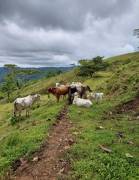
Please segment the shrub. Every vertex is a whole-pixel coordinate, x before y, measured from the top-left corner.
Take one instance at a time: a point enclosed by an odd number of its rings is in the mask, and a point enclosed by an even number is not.
[[[19,117],[12,116],[10,119],[11,126],[12,125],[14,125],[20,121],[24,119],[20,117]]]

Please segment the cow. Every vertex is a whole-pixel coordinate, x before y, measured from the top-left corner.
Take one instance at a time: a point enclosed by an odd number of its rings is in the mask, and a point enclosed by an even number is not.
[[[83,99],[78,97],[78,93],[76,91],[74,94],[73,104],[77,105],[78,106],[87,107],[87,108],[91,106],[92,106],[92,102],[88,99]]]
[[[52,87],[48,88],[48,93],[50,93],[54,95],[56,98],[58,103],[60,98],[60,97],[65,95],[68,94],[69,90],[69,86],[63,85],[62,86],[56,87]]]
[[[78,92],[80,98],[85,98],[86,100],[87,97],[87,93],[86,95],[87,91],[92,92],[91,88],[87,85],[88,86],[84,85],[80,84],[81,85],[77,84],[71,84],[69,88],[68,97],[68,104],[72,104],[74,97],[74,93],[77,92]]]
[[[105,93],[99,93],[97,92],[95,93],[92,92],[88,94],[87,97],[88,99],[93,100],[94,100],[98,103],[100,101],[102,101],[104,94]]]
[[[20,117],[21,115],[22,110],[26,110],[26,117],[29,117],[30,108],[32,107],[34,103],[39,101],[40,99],[40,95],[38,94],[34,94],[36,95],[29,95],[25,97],[21,98],[17,98],[14,102],[14,115],[16,118],[18,112]]]

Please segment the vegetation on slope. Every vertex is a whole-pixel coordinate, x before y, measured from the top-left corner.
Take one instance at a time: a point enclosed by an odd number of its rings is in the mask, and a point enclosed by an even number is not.
[[[139,154],[138,150],[139,142],[138,122],[137,118],[139,109],[132,109],[129,111],[120,112],[118,108],[124,106],[122,105],[138,96],[139,78],[138,71],[139,73],[139,52],[125,55],[112,58],[106,60],[109,66],[105,71],[100,71],[94,74],[92,78],[87,77],[77,76],[78,69],[47,79],[42,79],[14,92],[12,99],[18,96],[24,96],[33,93],[39,93],[43,94],[40,108],[35,108],[32,112],[32,116],[29,118],[19,122],[12,126],[9,121],[12,113],[12,104],[8,103],[0,104],[0,139],[1,143],[0,148],[0,173],[3,173],[11,164],[15,160],[23,155],[27,155],[36,150],[47,136],[49,129],[58,113],[63,106],[63,101],[58,104],[56,104],[54,99],[48,100],[46,93],[47,88],[55,85],[55,82],[63,81],[65,82],[80,81],[85,83],[83,84],[87,84],[95,91],[100,92],[104,92],[105,96],[104,100],[98,104],[94,103],[90,109],[80,108],[73,105],[69,107],[69,114],[70,118],[74,123],[76,128],[72,131],[77,137],[77,142],[69,152],[67,155],[71,162],[72,168],[68,178],[88,180],[97,179],[138,179],[138,158]],[[107,153],[103,152],[99,145],[103,145],[111,149],[112,153]],[[120,141],[118,132],[122,132],[123,136]],[[105,129],[98,129],[101,125]],[[130,155],[134,157],[126,157]]]
[[[139,143],[139,126],[138,121],[139,113],[139,104],[138,100],[139,86],[139,53],[116,57],[108,61],[110,66],[107,72],[99,73],[100,76],[84,81],[88,84],[96,91],[101,91],[105,93],[105,98],[102,102],[98,104],[94,103],[91,109],[80,108],[75,106],[71,106],[70,109],[69,115],[72,121],[76,124],[76,128],[74,132],[77,136],[77,142],[69,152],[67,156],[70,160],[72,164],[72,170],[70,174],[70,179],[80,179],[84,180],[101,179],[109,180],[114,179],[139,179],[139,149],[138,151]],[[110,153],[106,153],[100,148],[100,144],[113,151]],[[127,104],[127,108],[123,109],[124,104]],[[129,109],[128,104],[131,104]],[[135,100],[137,104],[135,106]],[[98,128],[103,127],[104,129]]]
[[[57,115],[62,108],[63,107],[63,103],[57,104],[54,103],[54,100],[48,101],[48,100],[47,96],[41,96],[42,99],[40,107],[33,109],[30,118],[25,119],[24,117],[21,122],[19,122],[12,126],[10,122],[12,110],[12,106],[9,102],[9,104],[1,104],[0,107],[0,160],[0,174],[3,174],[5,170],[7,170],[16,159],[18,159],[24,155],[27,157],[33,152],[39,148],[45,138],[47,138],[48,133],[50,128],[54,122],[56,118]]]

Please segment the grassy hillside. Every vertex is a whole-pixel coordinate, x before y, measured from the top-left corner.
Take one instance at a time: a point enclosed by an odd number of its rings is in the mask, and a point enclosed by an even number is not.
[[[69,117],[74,122],[75,128],[73,132],[77,137],[76,143],[66,156],[71,162],[72,167],[68,179],[75,179],[89,180],[96,179],[138,179],[138,167],[139,153],[138,149],[139,145],[138,117],[139,108],[138,104],[134,107],[130,109],[125,107],[125,111],[120,111],[125,103],[132,100],[134,101],[137,97],[139,92],[139,53],[133,53],[125,55],[119,56],[107,59],[109,66],[106,71],[99,72],[92,78],[76,76],[76,71],[73,70],[52,78],[40,80],[27,86],[20,90],[13,93],[13,99],[18,96],[23,96],[32,93],[38,92],[42,94],[41,101],[41,107],[32,109],[32,116],[19,122],[12,126],[10,123],[10,119],[12,111],[12,104],[1,103],[0,106],[0,152],[0,173],[3,173],[11,164],[14,160],[24,155],[28,156],[33,151],[37,149],[46,137],[52,124],[55,120],[58,113],[65,103],[63,100],[58,104],[55,103],[55,99],[53,98],[48,99],[45,94],[48,87],[55,85],[56,82],[63,81],[67,82],[78,81],[84,82],[84,84],[88,84],[94,91],[99,91],[104,92],[105,96],[103,101],[98,104],[94,102],[92,107],[88,109],[77,107],[73,105],[69,107]],[[103,145],[112,150],[113,151],[110,153],[103,152],[99,145]],[[119,133],[121,133],[123,137],[119,139]],[[101,125],[105,129],[98,129]],[[131,155],[134,157],[127,157]]]
[[[125,55],[112,58],[111,57],[108,61],[110,65],[109,69],[105,72],[98,73],[99,76],[94,79],[90,79],[85,81],[85,83],[90,85],[94,90],[104,92],[105,94],[105,98],[101,103],[97,104],[94,102],[92,108],[88,109],[81,108],[73,106],[70,107],[69,115],[72,120],[76,125],[74,132],[77,136],[77,143],[73,147],[67,156],[67,157],[72,163],[72,169],[71,174],[69,179],[80,179],[84,180],[101,179],[119,179],[123,180],[128,179],[139,179],[139,122],[139,88],[138,90],[139,84],[139,53],[135,53],[133,54]],[[106,153],[100,148],[100,144],[113,151],[110,153]],[[100,128],[102,125],[103,129]]]
[[[0,105],[0,158],[0,174],[1,174],[10,167],[11,163],[15,161],[17,159],[24,155],[28,157],[30,154],[39,148],[43,141],[47,136],[49,131],[50,126],[51,127],[55,120],[57,115],[63,106],[63,103],[59,104],[55,104],[53,100],[49,101],[48,102],[47,96],[41,96],[42,99],[40,107],[33,110],[32,109],[31,117],[26,119],[24,118],[19,122],[13,125],[12,126],[10,122],[12,110],[12,105],[10,104],[5,104]]]

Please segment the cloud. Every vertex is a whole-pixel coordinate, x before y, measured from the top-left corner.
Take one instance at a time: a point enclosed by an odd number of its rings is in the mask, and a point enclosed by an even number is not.
[[[131,0],[108,0],[104,2],[103,0],[97,0],[93,1],[89,0],[84,1],[76,0],[67,1],[65,0],[52,0],[54,1],[47,0],[43,1],[35,0],[23,0],[25,1],[19,0],[5,0],[0,2],[0,10],[1,18],[2,20],[6,18],[17,22],[18,24],[23,25],[27,25],[27,27],[31,27],[31,29],[33,25],[35,28],[37,27],[52,28],[61,28],[71,30],[78,30],[83,27],[83,23],[85,19],[87,14],[89,13],[93,14],[96,18],[104,18],[110,16],[120,16],[123,14],[128,13],[130,7],[130,9],[131,9],[133,5],[133,1]]]
[[[34,0],[23,0],[25,1],[17,0],[4,1],[0,1],[0,41],[1,39],[0,48],[0,65],[8,63],[14,63],[20,66],[67,66],[72,63],[76,63],[80,58],[91,58],[98,55],[109,57],[113,55],[131,52],[135,51],[138,43],[137,39],[133,35],[133,29],[139,27],[138,16],[139,18],[139,0],[131,1],[133,0],[107,0],[104,4],[104,0],[93,0],[95,1],[87,0],[86,1],[74,0],[69,1],[63,0],[44,1]]]

